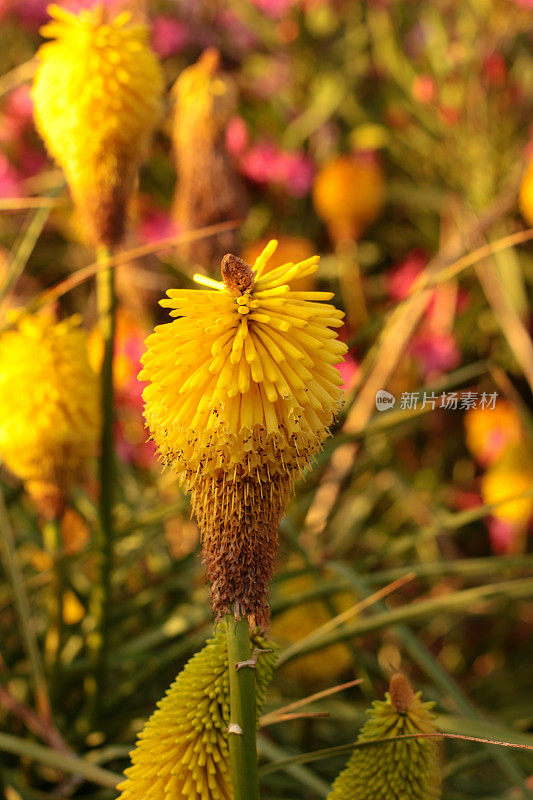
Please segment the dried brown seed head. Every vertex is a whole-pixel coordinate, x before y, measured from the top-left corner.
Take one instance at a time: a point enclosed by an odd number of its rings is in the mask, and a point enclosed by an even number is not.
[[[415,697],[415,694],[406,677],[400,673],[396,673],[390,678],[389,693],[391,702],[396,709],[401,713],[406,713],[411,705]]]
[[[239,296],[252,289],[254,281],[254,274],[250,265],[240,258],[234,255],[228,253],[223,258],[221,264],[221,271],[223,280],[226,287],[232,295]]]

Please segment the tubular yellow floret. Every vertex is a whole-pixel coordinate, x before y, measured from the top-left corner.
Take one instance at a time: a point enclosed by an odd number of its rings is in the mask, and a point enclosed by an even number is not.
[[[225,626],[221,624],[213,638],[188,663],[172,685],[139,735],[136,747],[131,754],[132,766],[125,771],[126,779],[117,787],[121,793],[118,800],[229,800],[233,800],[227,729],[230,722],[230,696],[227,648]],[[273,646],[254,632],[251,637],[252,646],[263,651],[258,653],[255,669],[257,708],[258,719],[264,705],[267,689],[273,673],[276,657]]]
[[[5,332],[0,338],[0,455],[6,466],[25,482],[28,489],[40,503],[60,499],[94,452],[99,430],[99,382],[88,361],[86,336],[76,316],[58,323],[48,314],[23,317],[16,329]]]
[[[438,800],[441,795],[441,781],[439,761],[439,741],[436,737],[404,739],[354,750],[345,769],[338,775],[327,800]],[[415,693],[406,678],[400,674],[392,675],[389,690],[384,701],[375,701],[368,713],[370,717],[359,734],[358,743],[391,738],[409,734],[425,734],[437,732],[432,711],[433,703],[422,702],[420,692]]]
[[[261,624],[268,618],[267,589],[274,565],[278,522],[296,479],[324,441],[341,401],[340,374],[334,365],[340,363],[347,347],[337,339],[336,328],[342,325],[343,313],[325,302],[333,296],[327,292],[292,292],[290,282],[317,271],[318,256],[264,273],[265,251],[251,267],[232,255],[223,259],[224,283],[210,282],[208,290],[169,290],[169,299],[161,302],[177,320],[157,327],[148,340],[140,378],[151,382],[144,392],[146,420],[164,462],[173,467],[183,485],[191,491],[193,508],[200,522],[215,614],[220,615],[232,610],[255,617]],[[272,252],[276,243],[270,243],[265,250]]]
[[[36,73],[33,88],[36,124],[51,154],[62,167],[89,237],[98,244],[114,245],[121,241],[124,231],[126,207],[135,185],[137,169],[146,156],[153,132],[160,116],[163,81],[160,66],[148,43],[148,31],[145,25],[130,24],[131,15],[126,11],[107,21],[103,6],[99,5],[75,15],[52,4],[48,10],[53,20],[41,29],[43,35],[54,40],[41,47],[38,53],[40,64]]]

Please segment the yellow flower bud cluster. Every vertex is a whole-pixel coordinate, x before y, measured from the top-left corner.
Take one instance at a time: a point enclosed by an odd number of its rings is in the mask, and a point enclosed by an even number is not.
[[[441,797],[438,737],[401,739],[390,743],[381,743],[354,750],[347,765],[334,782],[327,800],[437,800]],[[420,693],[415,694],[407,680],[402,674],[392,675],[389,691],[384,701],[375,701],[369,713],[370,718],[362,728],[357,741],[361,743],[392,738],[408,734],[425,734],[437,732],[432,711],[432,703],[422,702]]]
[[[117,787],[120,792],[119,800],[228,800],[233,800],[227,728],[230,722],[230,697],[227,648],[225,625],[220,623],[214,637],[190,660],[169,689],[139,735],[137,744],[131,755],[133,765],[125,771],[126,779]],[[272,646],[253,631],[251,635],[252,646],[266,652],[259,652],[255,669],[257,713],[261,713],[277,657]]]

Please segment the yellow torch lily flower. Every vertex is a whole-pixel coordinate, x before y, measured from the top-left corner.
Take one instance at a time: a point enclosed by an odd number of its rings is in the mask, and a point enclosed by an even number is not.
[[[316,272],[319,256],[266,272],[264,267],[277,244],[273,239],[251,266],[229,254],[222,261],[223,283],[199,275],[194,278],[208,290],[169,290],[169,299],[161,302],[177,320],[157,327],[148,340],[140,379],[151,383],[144,391],[146,420],[165,464],[171,465],[188,491],[200,525],[214,609],[218,617],[231,610],[252,616],[261,623],[268,619],[267,589],[274,565],[278,523],[296,478],[322,444],[341,402],[340,375],[335,366],[340,362],[347,347],[337,340],[336,328],[342,325],[343,313],[327,303],[332,293],[291,291],[292,281]]]
[[[44,514],[59,511],[55,507],[82,469],[85,463],[94,453],[99,431],[99,382],[88,361],[86,335],[77,316],[58,323],[49,315],[23,316],[16,329],[6,331],[0,337],[0,455],[6,466],[25,482],[28,490],[38,502]]]
[[[36,73],[32,92],[37,127],[50,153],[63,168],[75,202],[90,238],[97,244],[113,245],[119,243],[124,232],[126,206],[134,188],[138,167],[146,156],[154,128],[160,116],[163,81],[159,62],[147,44],[148,30],[144,25],[130,24],[131,14],[124,11],[108,21],[102,4],[74,15],[54,4],[47,8],[53,21],[41,28],[42,35],[54,40],[41,47],[38,53],[40,64]]]

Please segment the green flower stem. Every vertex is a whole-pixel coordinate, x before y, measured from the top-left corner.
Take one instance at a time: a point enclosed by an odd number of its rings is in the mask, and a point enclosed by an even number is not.
[[[233,786],[235,800],[259,800],[259,790],[256,739],[256,707],[254,666],[246,666],[236,669],[237,664],[247,661],[252,657],[249,626],[246,617],[236,620],[232,614],[226,615],[229,679],[230,683],[230,730],[228,735]],[[231,726],[236,726],[234,731]]]
[[[94,540],[97,557],[97,575],[94,583],[90,606],[94,627],[88,641],[93,667],[92,674],[88,677],[86,685],[90,707],[90,717],[95,720],[101,705],[101,697],[106,678],[108,633],[108,619],[110,600],[113,553],[112,543],[113,533],[113,500],[115,476],[113,434],[114,414],[113,391],[113,369],[116,303],[114,285],[114,270],[108,267],[97,272],[97,304],[100,330],[103,343],[103,354],[101,366],[101,393],[102,425],[99,464],[100,497],[99,504],[99,524],[96,529]],[[103,265],[109,261],[111,255],[107,247],[101,246],[97,251],[97,262]]]
[[[50,678],[56,686],[59,684],[60,662],[61,649],[64,641],[63,598],[65,580],[62,539],[60,518],[56,517],[45,521],[42,528],[43,541],[45,549],[53,561],[53,570],[50,582],[48,603],[49,611],[49,626],[45,641],[45,656]]]

